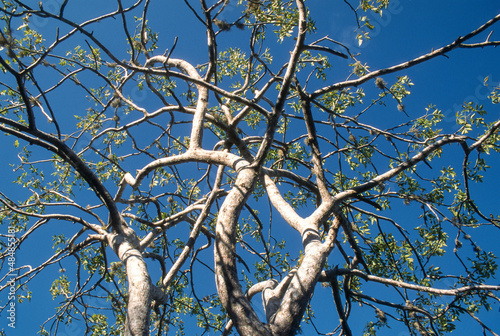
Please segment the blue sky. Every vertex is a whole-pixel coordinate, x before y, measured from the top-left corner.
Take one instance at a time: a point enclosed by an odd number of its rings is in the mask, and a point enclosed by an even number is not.
[[[357,46],[353,15],[342,0],[324,1],[315,0],[307,2],[318,29],[317,37],[309,37],[310,42],[326,34],[361,53],[358,59],[369,64],[372,71],[414,58],[449,43],[476,28],[500,12],[500,3],[494,0],[464,1],[393,1],[383,18],[368,14],[375,26],[371,40]],[[465,100],[485,105],[492,118],[500,117],[500,108],[491,104],[486,97],[492,89],[500,84],[499,48],[487,48],[483,50],[456,50],[448,54],[449,58],[441,57],[394,75],[383,77],[388,82],[401,75],[408,75],[415,85],[405,103],[406,109],[411,116],[421,115],[429,104],[434,104],[443,111],[450,122],[445,125],[453,132],[453,116]],[[159,40],[160,52],[171,47],[175,37],[180,38],[172,57],[183,58],[195,64],[207,62],[206,39],[202,25],[193,19],[182,0],[165,2],[153,2],[149,17],[152,28],[160,32]],[[34,335],[41,323],[53,313],[49,310],[54,304],[48,289],[53,278],[42,275],[30,288],[33,293],[33,300],[17,306],[18,326],[15,330],[8,330],[7,336]],[[473,188],[474,195],[486,213],[498,211],[500,201],[491,195],[500,188],[500,183],[497,174],[500,168],[500,156],[493,153],[484,184]],[[52,224],[53,231],[40,231],[35,238],[45,243],[36,245],[36,251],[26,246],[16,254],[19,263],[26,262],[33,265],[44,259],[51,249],[53,232],[68,230],[65,224]],[[316,311],[317,324],[322,332],[330,331],[337,322],[337,316],[333,309],[330,289],[319,287],[312,301],[320,301],[323,308]],[[79,21],[93,16],[94,10],[104,13],[100,8],[109,3],[101,1],[86,1],[86,6],[68,6],[66,15]],[[55,108],[61,111],[67,111],[68,115],[83,113],[72,96],[61,97]],[[111,34],[107,31],[96,29],[96,33],[116,51],[125,45],[124,36]],[[219,51],[247,36],[248,32],[234,30],[220,36]],[[346,78],[349,61],[333,59],[332,81],[340,81]],[[382,125],[388,119],[406,119],[394,109],[386,108],[373,116],[373,123]],[[16,162],[16,155],[11,151],[12,138],[3,137],[1,147],[4,162]],[[498,304],[485,318],[486,323],[495,330],[500,330]],[[49,42],[54,37],[54,27],[41,20],[38,24]],[[272,44],[277,60],[287,56],[289,49],[284,45]],[[484,242],[484,248],[493,250],[500,256],[500,251],[495,238]],[[78,324],[57,334],[66,336],[80,335]],[[354,335],[359,335],[364,324],[352,322]],[[44,1],[44,7],[59,6],[60,0]],[[401,336],[409,335],[404,329],[395,329],[391,334]],[[362,319],[361,310],[354,309],[352,319]],[[5,163],[0,166],[4,177],[10,168]],[[290,232],[289,241],[300,241],[292,231],[284,229]],[[465,328],[452,333],[456,335],[469,335]],[[406,213],[402,212],[394,215],[404,223]],[[368,82],[367,91],[375,92],[376,87]],[[215,289],[212,283],[207,289],[207,294]],[[5,318],[1,315],[0,328],[4,326]],[[498,26],[493,37],[500,38]],[[59,267],[51,267],[49,272],[57,272]],[[114,23],[106,21],[101,28]],[[382,286],[373,286],[374,290],[381,290]],[[276,223],[283,224],[276,214]],[[5,179],[1,180],[4,185],[11,181]],[[231,17],[231,5],[226,16]],[[484,230],[483,237],[492,233]],[[492,284],[498,283],[498,279],[492,279]],[[261,314],[263,309],[256,308]],[[485,39],[487,33],[480,36]],[[458,155],[458,150],[451,155]],[[489,78],[485,85],[485,77]]]

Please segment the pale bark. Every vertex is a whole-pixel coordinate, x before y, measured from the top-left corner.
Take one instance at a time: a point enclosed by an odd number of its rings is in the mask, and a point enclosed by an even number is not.
[[[271,335],[270,330],[260,321],[247,298],[245,296],[240,286],[237,272],[235,255],[236,245],[236,231],[240,212],[248,198],[253,190],[258,174],[252,169],[244,168],[238,175],[234,186],[224,202],[220,210],[216,227],[215,260],[215,273],[217,289],[222,305],[227,311],[240,335]]]
[[[198,98],[196,109],[193,119],[190,140],[190,149],[194,149],[201,148],[203,133],[204,118],[208,102],[208,90],[204,85],[197,84]],[[178,59],[172,59],[162,56],[155,56],[147,61],[145,66],[147,67],[156,63],[160,63],[164,66],[171,67],[176,67],[186,72],[192,80],[203,81],[196,70],[191,64],[184,60]]]
[[[370,281],[399,288],[401,288],[438,295],[449,296],[457,296],[457,295],[475,291],[500,291],[500,286],[496,285],[475,285],[459,287],[455,289],[443,289],[419,285],[397,280],[367,274],[357,269],[339,269],[335,270],[337,275],[351,275],[359,277],[366,281]],[[334,271],[332,270],[321,272],[321,281],[325,281],[332,279]]]
[[[58,16],[42,9],[29,9],[29,14],[58,20],[72,27],[70,32],[56,40],[43,54],[33,52],[34,63],[17,71],[11,66],[17,62],[7,62],[0,56],[2,67],[13,76],[19,88],[20,103],[9,107],[25,113],[27,124],[8,118],[8,109],[0,118],[0,130],[56,154],[85,180],[101,202],[96,208],[108,208],[109,220],[97,218],[101,226],[71,215],[29,213],[3,200],[6,209],[41,220],[19,240],[21,242],[44,221],[55,219],[76,223],[85,227],[68,244],[67,250],[83,247],[93,241],[106,241],[125,266],[128,283],[127,315],[124,330],[126,336],[149,336],[151,301],[168,304],[164,291],[152,284],[144,258],[153,255],[144,251],[158,236],[194,211],[200,211],[198,219],[189,221],[193,226],[186,244],[168,273],[162,256],[155,255],[162,265],[163,287],[168,287],[192,252],[197,238],[218,194],[223,173],[219,174],[209,197],[199,198],[170,217],[159,216],[148,221],[137,215],[119,213],[118,205],[127,185],[139,190],[147,175],[161,168],[191,162],[218,165],[233,168],[236,178],[218,214],[215,235],[215,278],[220,299],[231,320],[226,329],[233,323],[240,335],[295,335],[318,280],[331,281],[338,275],[352,276],[394,287],[440,295],[460,296],[476,291],[499,291],[500,286],[477,285],[450,289],[431,288],[371,275],[356,269],[335,269],[334,273],[322,270],[333,248],[341,223],[348,236],[356,258],[361,255],[359,247],[351,243],[354,239],[341,208],[347,201],[409,170],[446,145],[456,143],[462,145],[467,161],[469,153],[490,139],[500,127],[500,121],[495,122],[487,132],[470,146],[465,143],[472,138],[457,135],[439,136],[421,142],[384,131],[377,132],[420,147],[419,152],[409,159],[361,184],[333,195],[335,181],[328,182],[323,163],[330,155],[321,155],[311,104],[321,105],[317,99],[332,91],[360,85],[378,76],[400,71],[462,47],[481,47],[500,43],[487,41],[470,45],[463,44],[500,20],[500,14],[474,31],[443,47],[395,66],[370,72],[361,77],[318,88],[311,95],[302,89],[297,78],[297,65],[303,51],[309,49],[322,50],[347,58],[344,54],[319,46],[305,44],[307,13],[303,0],[295,0],[299,15],[294,47],[286,64],[276,74],[267,69],[261,79],[271,74],[265,84],[250,83],[254,58],[260,57],[253,52],[247,65],[248,70],[243,87],[231,92],[218,87],[216,35],[212,23],[226,5],[213,17],[214,4],[210,10],[202,0],[208,35],[209,59],[206,78],[202,78],[194,66],[186,61],[165,56],[152,56],[144,50],[147,61],[141,66],[138,50],[133,47],[132,38],[127,31],[124,13],[139,6],[140,0],[127,9],[122,8],[120,0],[117,11],[78,24],[65,18],[63,12],[67,0],[61,6]],[[105,75],[87,64],[75,62],[81,69],[94,71],[98,78],[108,80],[109,89],[132,109],[142,113],[142,117],[121,126],[102,130],[85,144],[86,150],[107,134],[130,129],[163,114],[177,112],[193,115],[188,151],[178,155],[151,154],[153,161],[144,164],[135,174],[125,173],[114,198],[92,166],[65,143],[56,120],[45,112],[43,104],[35,104],[50,122],[54,122],[58,137],[37,129],[36,116],[26,84],[32,79],[34,68],[54,55],[48,55],[61,43],[78,32],[82,34],[127,73],[117,85]],[[300,264],[281,279],[269,279],[254,286],[245,296],[238,277],[236,258],[236,240],[240,216],[260,177],[272,205],[292,228],[301,235],[305,255]],[[316,178],[302,177],[295,172],[264,167],[272,146],[287,146],[286,141],[276,142],[276,131],[288,102],[296,99],[300,100],[312,157],[312,168],[305,165]],[[177,78],[197,87],[197,100],[195,106],[184,107],[174,95],[177,105],[168,105],[166,97],[159,97],[165,106],[150,113],[122,92],[123,86],[133,80],[136,74],[151,75]],[[114,16],[121,16],[130,45],[131,61],[121,61],[107,49],[90,30],[90,25]],[[314,192],[321,202],[309,217],[302,218],[283,196],[271,176],[281,176]],[[258,112],[267,122],[265,134],[253,135],[251,141],[241,137],[235,129],[252,110]],[[202,149],[204,122],[215,124],[227,133],[213,150]],[[144,222],[154,228],[141,242],[122,217]],[[258,292],[262,292],[267,321],[260,321],[249,300]],[[227,119],[227,123],[207,113],[209,93],[218,100],[211,108],[218,104]],[[60,252],[43,264],[19,277],[28,277],[58,260]],[[219,150],[221,143],[236,145],[239,155]],[[359,124],[355,117],[341,116],[365,130],[374,130],[372,126]],[[72,245],[87,229],[99,233]],[[274,102],[266,95],[278,82],[280,87]],[[146,7],[140,40],[144,48],[145,17]],[[344,332],[348,333],[347,317],[339,313],[344,324]],[[74,74],[63,73],[63,79],[54,88],[62,84]],[[297,96],[290,98],[290,89],[295,82]],[[104,113],[109,106],[104,97],[100,103]],[[273,107],[271,112],[258,104],[263,101]],[[261,143],[256,154],[249,144]],[[51,92],[53,88],[39,91],[41,96]],[[232,103],[242,105],[230,111]],[[248,98],[250,90],[256,94],[254,98]],[[342,301],[337,297],[336,303],[339,307]],[[320,232],[322,226],[327,232]]]
[[[129,242],[130,238],[125,237],[122,235],[116,235],[110,234],[107,238],[109,244],[113,249],[124,265],[126,270],[128,282],[128,292],[127,313],[124,331],[124,336],[145,336],[149,335],[149,325],[152,295],[153,291],[150,277],[144,260],[141,253],[137,248],[136,244]]]

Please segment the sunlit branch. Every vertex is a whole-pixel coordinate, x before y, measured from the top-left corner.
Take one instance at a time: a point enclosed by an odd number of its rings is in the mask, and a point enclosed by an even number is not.
[[[496,22],[500,20],[500,14],[499,14],[481,26],[477,29],[466,35],[458,38],[453,42],[443,47],[409,61],[387,68],[374,71],[367,74],[357,79],[342,82],[317,90],[311,94],[312,98],[314,99],[328,92],[341,89],[345,87],[357,86],[369,80],[383,75],[392,73],[411,67],[429,60],[438,56],[444,55],[451,50],[461,47],[464,42],[481,33]]]
[[[196,110],[193,119],[193,124],[191,134],[190,148],[193,149],[201,148],[201,143],[203,135],[204,119],[208,102],[208,92],[207,88],[201,85],[197,85],[198,93],[198,100]],[[186,61],[178,59],[168,59],[162,56],[156,56],[149,59],[145,66],[147,67],[159,62],[165,66],[173,66],[186,71],[188,75],[198,81],[202,81],[202,80],[195,68]]]
[[[459,287],[455,289],[441,289],[433,287],[429,287],[408,283],[403,281],[395,280],[367,274],[357,269],[337,269],[335,274],[342,275],[352,275],[357,276],[366,281],[371,281],[400,288],[408,289],[428,293],[437,295],[452,296],[473,292],[482,291],[486,292],[489,291],[500,291],[500,286],[490,285],[476,285]],[[328,270],[321,273],[321,281],[326,281],[334,276],[333,270]]]
[[[171,283],[173,279],[188,257],[188,256],[192,251],[195,242],[201,229],[201,227],[207,218],[210,213],[210,210],[220,190],[219,189],[221,184],[224,171],[224,166],[220,166],[217,173],[216,181],[214,182],[214,186],[201,212],[198,216],[196,220],[190,233],[189,238],[184,247],[183,250],[172,267],[170,269],[167,274],[162,280],[162,287],[167,288]]]
[[[266,189],[268,196],[272,203],[274,207],[280,214],[290,226],[302,234],[304,230],[304,219],[298,215],[293,207],[284,199],[276,185],[276,183],[271,179],[269,175],[264,174],[263,179],[264,179],[263,183]]]
[[[464,143],[467,138],[463,136],[452,135],[448,137],[445,137],[424,148],[410,159],[401,163],[396,167],[386,172],[379,175],[368,182],[364,183],[345,191],[341,192],[334,196],[335,201],[343,200],[351,197],[355,194],[358,194],[366,191],[396,176],[401,172],[410,168],[423,161],[432,153],[445,145],[453,143]]]

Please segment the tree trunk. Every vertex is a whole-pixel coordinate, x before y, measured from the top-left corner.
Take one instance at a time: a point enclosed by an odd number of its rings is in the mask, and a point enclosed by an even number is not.
[[[236,231],[238,220],[241,210],[251,193],[258,175],[253,169],[247,168],[242,168],[242,170],[238,175],[235,185],[227,196],[219,213],[216,228],[215,261],[216,278],[217,290],[223,306],[227,311],[237,330],[240,335],[249,336],[259,336],[272,335],[268,327],[260,321],[250,303],[245,296],[239,283],[235,259]]]
[[[128,283],[128,302],[126,322],[124,328],[124,336],[149,336],[150,315],[152,295],[152,286],[146,264],[139,250],[134,247],[131,243],[120,234],[109,238],[109,244],[116,253],[124,265],[125,265]]]

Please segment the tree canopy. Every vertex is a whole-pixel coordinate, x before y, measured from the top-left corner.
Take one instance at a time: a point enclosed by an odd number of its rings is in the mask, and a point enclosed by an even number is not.
[[[310,0],[211,0],[166,2],[149,0],[84,1],[52,0],[48,1],[2,1],[0,43],[0,130],[2,134],[2,183],[0,187],[0,310],[7,335],[25,319],[23,307],[50,293],[53,302],[44,304],[43,314],[30,315],[30,323],[42,335],[70,334],[81,335],[294,335],[298,333],[332,335],[370,335],[400,332],[405,335],[445,335],[464,325],[484,334],[498,335],[488,317],[498,306],[497,256],[500,219],[490,168],[500,162],[499,84],[481,76],[482,100],[467,99],[454,111],[445,111],[431,101],[415,107],[411,98],[423,88],[446,91],[447,81],[460,82],[460,76],[444,79],[430,70],[425,84],[414,85],[410,70],[468,55],[471,69],[484,64],[473,58],[490,51],[497,54],[488,64],[498,67],[498,14],[438,45],[428,45],[412,56],[385,52],[382,61],[371,64],[367,47],[381,22],[401,3],[393,0],[336,1],[333,5]],[[338,30],[324,28],[335,21],[345,25],[351,42]],[[328,18],[319,11],[334,5],[337,16]]]

